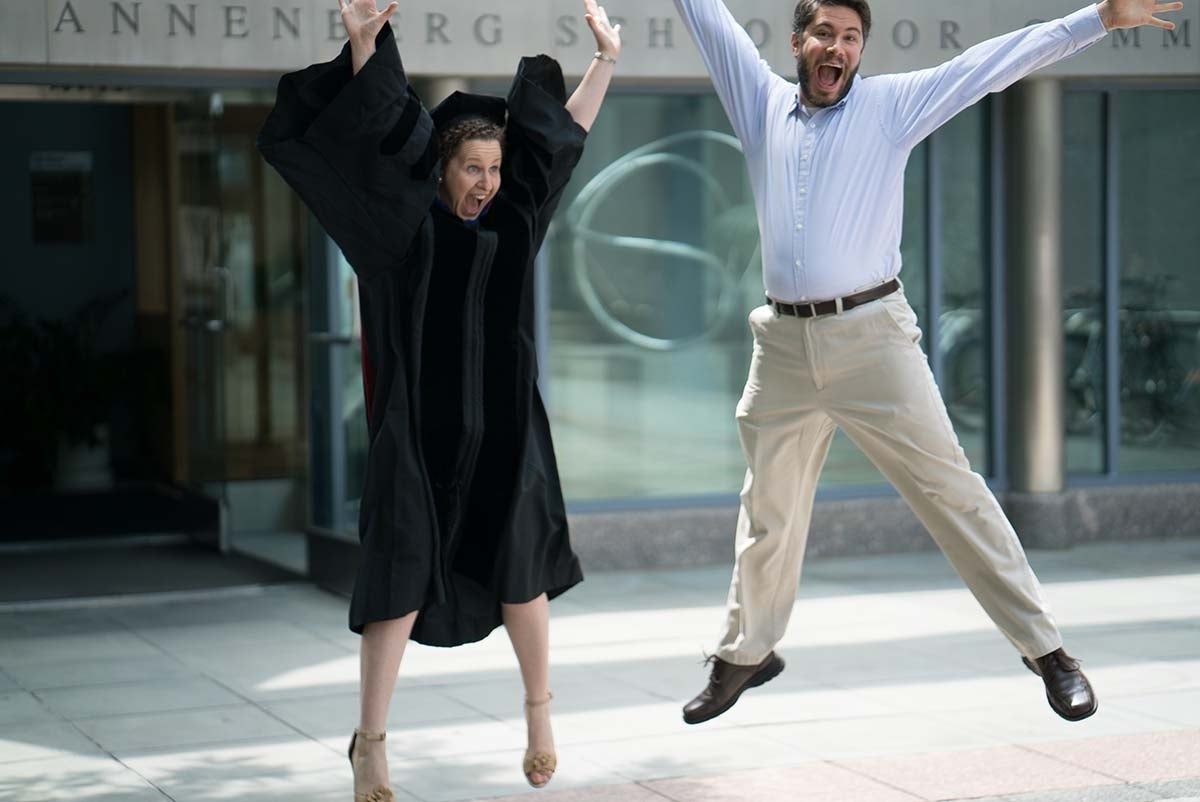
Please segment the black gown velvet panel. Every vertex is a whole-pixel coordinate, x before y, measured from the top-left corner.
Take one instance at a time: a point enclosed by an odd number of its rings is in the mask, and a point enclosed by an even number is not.
[[[336,59],[282,77],[275,107],[259,137],[260,151],[304,200],[358,274],[370,447],[359,525],[363,557],[350,608],[351,630],[420,610],[412,638],[431,645],[450,646],[482,639],[500,624],[500,604],[530,601],[545,591],[552,599],[583,579],[571,545],[547,416],[538,392],[533,307],[533,262],[563,191],[582,152],[585,134],[565,110],[565,90],[559,65],[544,55],[522,60],[507,99],[508,119],[500,192],[478,224],[467,223],[436,205],[436,135],[431,117],[408,84],[390,28],[385,26],[377,40],[377,53],[353,76],[348,45]]]

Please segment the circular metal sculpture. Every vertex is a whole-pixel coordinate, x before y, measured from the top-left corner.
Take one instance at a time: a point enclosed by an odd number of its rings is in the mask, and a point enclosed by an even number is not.
[[[748,270],[760,260],[760,248],[757,242],[749,259],[743,262],[738,257],[737,248],[731,247],[724,257],[690,243],[603,232],[593,226],[601,206],[630,179],[641,171],[653,168],[677,169],[697,179],[709,199],[721,213],[746,210],[753,215],[752,205],[734,203],[726,190],[703,163],[673,150],[686,143],[707,142],[729,147],[741,155],[740,144],[735,137],[715,131],[695,130],[667,136],[629,152],[603,169],[585,185],[567,211],[567,221],[573,236],[571,268],[576,286],[588,310],[604,329],[620,339],[649,350],[664,351],[674,350],[711,337],[739,312],[739,283]],[[595,284],[589,249],[597,244],[689,262],[715,279],[716,293],[714,312],[697,332],[677,337],[662,337],[639,330],[619,317],[605,300]]]

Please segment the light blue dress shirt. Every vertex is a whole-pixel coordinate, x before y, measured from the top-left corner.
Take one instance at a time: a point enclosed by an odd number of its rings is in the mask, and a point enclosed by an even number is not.
[[[800,106],[797,85],[775,74],[721,0],[674,0],[697,46],[744,151],[756,204],[762,248],[765,289],[770,297],[783,302],[809,302],[834,299],[883,282],[900,274],[904,171],[911,150],[940,126],[990,92],[1000,91],[1037,69],[1075,54],[1107,34],[1094,5],[1059,20],[1035,25],[980,43],[940,66],[909,73],[856,78],[846,98],[837,105],[809,113]]]

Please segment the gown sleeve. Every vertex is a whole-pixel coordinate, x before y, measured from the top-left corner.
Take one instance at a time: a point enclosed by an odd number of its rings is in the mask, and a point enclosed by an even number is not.
[[[506,132],[508,146],[504,161],[502,185],[511,198],[533,215],[536,246],[540,246],[558,203],[575,167],[582,155],[587,132],[571,117],[565,106],[566,92],[560,65],[547,55],[522,58],[507,99],[508,117]]]
[[[348,43],[336,59],[284,75],[279,83],[276,104],[256,140],[261,153],[299,195],[340,248],[357,274],[364,278],[400,264],[427,213],[436,191],[435,165],[437,154],[432,120],[407,81],[391,28],[385,24],[376,39],[376,51],[357,74],[353,73]]]

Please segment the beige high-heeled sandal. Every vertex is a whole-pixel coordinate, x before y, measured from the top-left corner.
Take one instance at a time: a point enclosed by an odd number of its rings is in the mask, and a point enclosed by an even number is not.
[[[523,762],[523,771],[529,784],[535,788],[541,788],[548,784],[556,769],[557,763],[556,753],[538,752],[533,752],[527,748]],[[541,706],[548,705],[553,698],[553,694],[548,692],[547,697],[543,700],[535,702],[525,701],[525,707],[527,711]],[[532,774],[540,774],[548,778],[542,783],[538,784],[533,781]]]
[[[386,737],[386,732],[374,733],[361,730],[356,728],[351,739],[348,751],[348,755],[355,777],[358,775],[358,766],[355,761],[355,746],[358,738],[369,741],[384,741]],[[391,789],[386,786],[379,785],[366,794],[354,792],[354,802],[394,802],[395,798]]]

